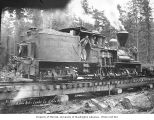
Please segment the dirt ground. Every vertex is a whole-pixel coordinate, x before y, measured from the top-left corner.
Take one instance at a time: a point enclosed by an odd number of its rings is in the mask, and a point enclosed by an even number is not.
[[[133,96],[144,93],[149,94],[154,94],[154,89],[150,90],[144,90],[135,92],[131,91],[125,91],[121,94],[115,95],[107,95],[107,93],[88,93],[80,95],[76,95],[74,98],[69,100],[68,102],[64,103],[57,104],[53,103],[41,105],[25,106],[14,106],[6,108],[2,110],[0,110],[0,113],[5,114],[150,114],[154,113],[153,110],[153,104],[151,104],[152,106],[152,108],[142,109],[133,107],[131,108],[124,106],[124,104],[121,104],[122,99],[128,96]],[[94,103],[97,102],[99,103]]]

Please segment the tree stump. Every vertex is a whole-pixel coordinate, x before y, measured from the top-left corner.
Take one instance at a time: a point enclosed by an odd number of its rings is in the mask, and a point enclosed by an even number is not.
[[[151,109],[153,106],[154,101],[151,99],[153,95],[153,97],[154,97],[154,93],[152,96],[152,94],[150,95],[149,93],[148,95],[144,93],[139,93],[141,94],[133,94],[135,95],[128,96],[124,98],[123,99],[121,102],[121,103],[125,109],[132,109],[133,108],[144,111],[147,110]]]

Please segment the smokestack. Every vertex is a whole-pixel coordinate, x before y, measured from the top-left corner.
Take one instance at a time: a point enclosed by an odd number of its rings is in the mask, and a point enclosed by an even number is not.
[[[127,41],[129,33],[126,31],[122,31],[117,33],[117,38],[119,42],[120,46],[121,47],[125,47],[125,45]]]

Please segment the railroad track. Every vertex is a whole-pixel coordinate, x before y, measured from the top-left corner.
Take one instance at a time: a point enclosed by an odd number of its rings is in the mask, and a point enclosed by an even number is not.
[[[59,81],[55,82],[51,81],[48,81],[48,83],[56,85],[55,87],[61,87],[58,89],[53,87],[53,91],[63,91],[67,90],[67,91],[72,89],[76,89],[75,86],[70,86],[68,85],[73,83],[80,86],[76,86],[79,89],[89,88],[96,87],[102,87],[106,85],[107,87],[107,83],[112,84],[123,85],[127,86],[127,84],[132,83],[139,84],[137,83],[147,82],[144,84],[148,84],[146,83],[150,82],[154,83],[154,78],[146,78],[142,77],[144,78],[135,78],[133,79],[129,78],[125,78],[125,80],[121,79],[123,78],[116,80],[118,79],[108,79],[104,80],[92,79],[85,79],[75,80],[69,81],[71,80],[63,81]],[[55,95],[47,97],[42,96],[34,97],[33,97],[22,99],[19,101],[14,101],[13,99],[9,99],[1,100],[0,102],[2,106],[21,105],[33,105],[44,104],[57,103],[58,101]],[[32,84],[37,85],[36,83],[46,83],[48,86],[47,81],[36,81],[38,82],[31,81],[33,82],[27,81],[29,82],[0,82],[0,86],[1,86],[5,88],[5,86],[9,86],[23,85],[21,84],[25,85],[26,84],[28,86]],[[6,94],[13,91],[7,91],[9,92],[4,91],[4,94]],[[45,90],[48,88],[42,89],[41,87],[41,90]],[[0,92],[3,93],[3,91]],[[89,84],[92,83],[94,84]],[[81,84],[82,86],[79,85]],[[40,84],[42,85],[44,84]],[[57,86],[58,85],[60,86]]]

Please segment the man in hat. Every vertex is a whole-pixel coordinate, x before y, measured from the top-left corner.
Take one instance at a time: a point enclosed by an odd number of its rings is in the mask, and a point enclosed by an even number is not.
[[[81,45],[81,56],[82,60],[86,60],[87,56],[87,52],[86,52],[85,48],[88,43],[90,43],[90,41],[88,36],[88,34],[85,38],[81,39],[80,43]]]

